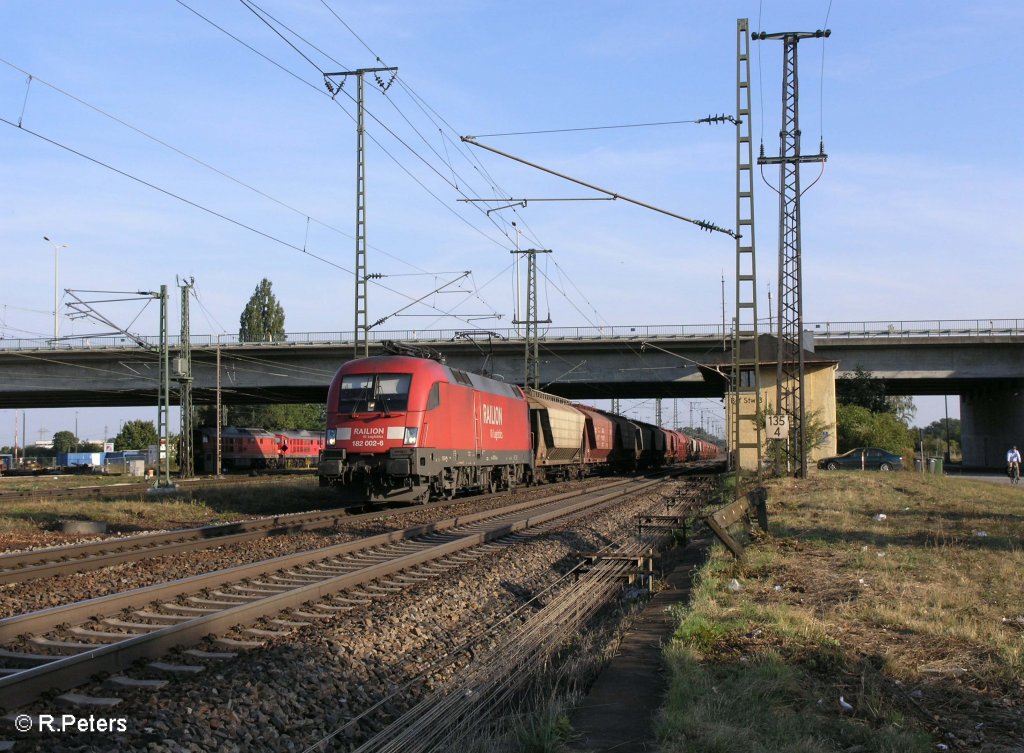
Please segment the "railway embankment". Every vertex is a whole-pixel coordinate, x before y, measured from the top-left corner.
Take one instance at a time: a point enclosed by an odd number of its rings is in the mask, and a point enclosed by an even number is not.
[[[7,659],[34,662],[32,668],[11,668],[6,685],[35,681],[40,673],[80,667],[95,658],[115,654],[104,644],[118,640],[117,651],[132,651],[165,629],[164,625],[141,626],[141,618],[165,620],[177,636],[192,620],[218,619],[217,610],[225,612],[223,627],[198,629],[199,650],[171,651],[159,662],[121,667],[130,677],[90,675],[72,697],[43,694],[32,705],[18,707],[29,733],[17,739],[18,750],[298,750],[319,742],[333,750],[448,750],[456,737],[467,743],[496,731],[495,726],[517,727],[530,704],[523,683],[547,667],[556,688],[569,682],[560,654],[577,657],[575,665],[587,665],[595,641],[582,628],[605,602],[594,594],[607,593],[614,612],[634,556],[618,556],[619,546],[637,536],[637,516],[701,498],[706,481],[637,478],[605,481],[585,493],[563,492],[548,500],[548,513],[538,509],[539,500],[514,504],[506,513],[521,517],[491,523],[495,537],[475,529],[458,534],[435,526],[419,537],[355,553],[369,575],[341,594],[320,594],[322,577],[354,579],[341,561],[316,553],[314,566],[269,564],[269,571],[232,585],[214,585],[178,604],[168,593],[125,608],[115,615],[76,626],[64,613],[36,615],[50,626],[39,630],[17,623],[18,639],[8,646]],[[106,704],[124,727],[115,735],[79,734],[56,737],[41,721],[58,702],[82,704],[82,697]],[[276,605],[292,590],[300,605],[249,627],[239,614],[265,597]],[[606,557],[580,570],[581,552],[603,552]],[[66,658],[30,655],[66,650],[78,653]],[[454,525],[466,528],[485,524],[470,516]],[[440,560],[424,559],[423,547],[439,549]],[[8,711],[26,696],[9,694]],[[406,563],[390,569],[388,556]],[[92,601],[84,607],[90,615],[98,610]]]
[[[661,753],[721,750],[826,751],[1021,751],[1024,740],[1024,489],[1008,485],[910,473],[816,473],[807,481],[783,480],[769,483],[770,532],[748,547],[743,561],[736,561],[720,544],[713,547],[686,601],[674,605],[675,628],[663,650],[669,676],[667,692],[649,741]]]

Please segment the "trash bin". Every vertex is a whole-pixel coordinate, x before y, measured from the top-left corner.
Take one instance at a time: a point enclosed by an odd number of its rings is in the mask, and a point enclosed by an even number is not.
[[[927,469],[928,473],[935,473],[935,458],[927,458]]]
[[[923,468],[923,461],[919,458],[914,458],[914,468],[916,472],[922,472]]]
[[[929,460],[929,472],[939,474],[943,474],[943,457],[930,457]]]

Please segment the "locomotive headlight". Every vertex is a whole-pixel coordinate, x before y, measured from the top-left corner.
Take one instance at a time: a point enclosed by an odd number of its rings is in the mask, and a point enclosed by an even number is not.
[[[418,438],[418,427],[407,427],[404,434],[403,445],[408,446],[415,446]]]
[[[337,438],[337,433],[336,429],[327,429],[326,436],[326,445],[332,445],[336,444]]]

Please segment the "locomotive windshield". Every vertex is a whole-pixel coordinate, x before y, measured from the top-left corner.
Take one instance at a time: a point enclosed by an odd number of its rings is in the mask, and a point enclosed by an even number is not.
[[[344,376],[340,385],[338,410],[342,413],[359,413],[404,411],[408,410],[409,393],[412,376],[408,374],[381,374],[356,374]]]

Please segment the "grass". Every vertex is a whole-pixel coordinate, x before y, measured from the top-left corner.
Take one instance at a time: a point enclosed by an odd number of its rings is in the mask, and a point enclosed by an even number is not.
[[[85,474],[63,475],[55,475],[44,474],[37,476],[6,476],[0,477],[0,492],[27,491],[45,491],[51,489],[62,489],[78,487],[95,487],[112,486],[136,483],[141,482],[141,478],[125,476],[112,476]]]
[[[988,746],[987,750],[1012,750],[1024,734],[1024,599],[1024,491],[1005,485],[908,473],[884,474],[834,473],[816,475],[805,481],[779,480],[769,485],[770,534],[749,546],[744,560],[736,563],[722,546],[715,547],[687,606],[675,609],[678,627],[665,655],[673,679],[659,729],[664,752],[791,751],[934,751],[938,743]]]

